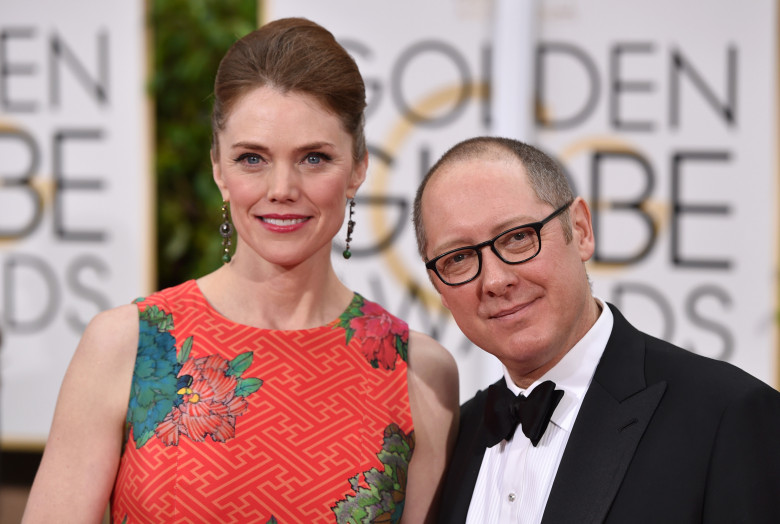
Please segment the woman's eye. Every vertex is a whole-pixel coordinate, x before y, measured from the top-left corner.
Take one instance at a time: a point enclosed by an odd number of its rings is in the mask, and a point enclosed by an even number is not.
[[[304,162],[309,165],[317,165],[325,161],[329,160],[328,156],[322,153],[310,153],[305,156]]]
[[[244,153],[235,159],[235,163],[244,163],[250,165],[256,165],[261,163],[262,159],[260,155],[252,153]]]

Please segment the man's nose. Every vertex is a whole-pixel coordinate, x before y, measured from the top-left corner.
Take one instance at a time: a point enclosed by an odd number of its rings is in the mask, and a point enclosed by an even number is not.
[[[517,267],[504,262],[489,248],[484,248],[482,254],[482,266],[481,273],[483,290],[492,295],[499,296],[503,295],[506,289],[516,284],[518,278],[516,273]]]

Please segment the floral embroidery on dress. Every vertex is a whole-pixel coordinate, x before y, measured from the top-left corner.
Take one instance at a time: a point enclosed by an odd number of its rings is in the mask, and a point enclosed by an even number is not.
[[[197,442],[201,442],[209,435],[215,442],[223,442],[235,436],[236,417],[245,413],[249,406],[245,397],[259,389],[264,382],[257,378],[242,378],[242,374],[250,366],[253,359],[253,352],[246,352],[229,361],[217,355],[193,359],[189,357],[193,344],[193,336],[186,338],[177,354],[175,338],[169,333],[173,328],[173,316],[152,305],[139,314],[139,341],[126,424],[125,441],[132,427],[136,448],[140,448],[154,435],[167,446],[178,445],[180,436],[184,435]]]
[[[342,500],[338,501],[332,509],[339,524],[357,524],[365,522],[380,523],[399,523],[404,507],[408,467],[414,448],[414,430],[407,435],[397,424],[391,424],[385,429],[382,450],[376,455],[384,466],[383,471],[373,468],[350,479],[351,488],[354,494],[349,494]],[[361,475],[364,481],[361,486]]]
[[[185,361],[179,374],[181,388],[176,392],[179,396],[172,410],[157,427],[155,434],[168,446],[178,444],[179,438],[182,434],[197,442],[202,442],[208,436],[218,443],[235,437],[235,429],[236,417],[244,414],[248,407],[245,396],[257,390],[262,384],[262,380],[255,378],[242,379],[240,375],[251,363],[253,356],[252,352],[246,352],[230,361],[215,355]]]
[[[350,340],[355,337],[362,341],[361,349],[370,364],[375,368],[390,370],[395,369],[395,362],[399,355],[402,360],[407,361],[408,347],[408,327],[404,322],[391,315],[383,308],[377,304],[366,300],[356,293],[354,298],[346,311],[340,316],[336,326],[344,328],[346,332],[346,343],[349,344]]]

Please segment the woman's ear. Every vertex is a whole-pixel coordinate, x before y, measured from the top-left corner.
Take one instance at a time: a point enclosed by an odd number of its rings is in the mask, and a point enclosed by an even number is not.
[[[210,156],[212,167],[212,172],[213,178],[222,196],[223,201],[229,201],[229,192],[224,182],[219,161],[219,154],[215,146],[213,146],[210,151]]]
[[[347,198],[354,198],[355,195],[358,189],[365,180],[367,172],[369,154],[367,152],[363,158],[356,162],[349,181],[346,194]]]

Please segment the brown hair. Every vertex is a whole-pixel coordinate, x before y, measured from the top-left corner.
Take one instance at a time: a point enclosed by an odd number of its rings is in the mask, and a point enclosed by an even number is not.
[[[427,239],[422,222],[421,199],[426,186],[435,173],[441,169],[456,162],[477,159],[499,159],[509,157],[517,160],[526,168],[529,184],[537,198],[556,209],[573,200],[574,196],[562,167],[553,159],[538,149],[525,143],[513,139],[498,137],[475,137],[461,142],[449,149],[429,170],[418,187],[413,206],[413,222],[420,256],[426,261]],[[572,239],[572,232],[567,208],[559,217],[563,226],[566,243]]]
[[[212,120],[212,149],[215,157],[219,155],[217,133],[222,130],[232,109],[240,98],[252,89],[267,86],[285,93],[294,92],[310,95],[340,119],[344,128],[353,138],[353,156],[356,161],[362,159],[366,153],[364,129],[365,85],[355,61],[325,28],[305,18],[286,18],[273,21],[248,34],[233,44],[221,61],[215,78]]]

